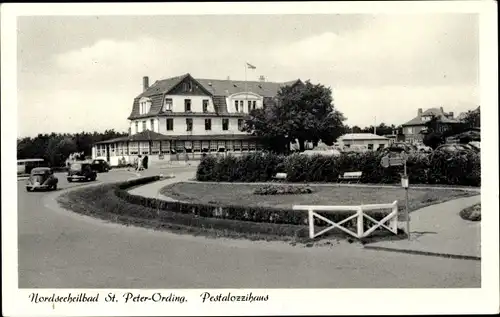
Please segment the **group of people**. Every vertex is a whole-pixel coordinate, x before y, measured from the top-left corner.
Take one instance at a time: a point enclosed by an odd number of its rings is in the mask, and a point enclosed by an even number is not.
[[[143,157],[140,155],[139,154],[136,160],[136,171],[140,171],[148,168],[148,156],[146,155]]]

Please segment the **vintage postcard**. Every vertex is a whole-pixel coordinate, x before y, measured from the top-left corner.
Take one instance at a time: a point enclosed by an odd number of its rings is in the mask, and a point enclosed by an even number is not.
[[[62,4],[2,4],[2,209],[3,307],[6,316],[205,315],[292,315],[474,313],[499,313],[498,176],[498,67],[496,3],[485,1],[421,2],[338,2]]]

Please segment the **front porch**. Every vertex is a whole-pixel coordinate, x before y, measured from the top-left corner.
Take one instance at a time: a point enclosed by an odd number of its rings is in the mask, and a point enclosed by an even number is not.
[[[226,155],[230,153],[232,155],[241,155],[245,153],[254,152],[261,149],[260,145],[254,137],[246,135],[216,135],[186,136],[168,136],[150,131],[146,131],[127,137],[118,138],[99,142],[93,145],[92,150],[92,158],[104,158],[112,167],[133,165],[138,155],[148,156],[150,164],[172,161],[196,161],[201,159],[204,154]]]

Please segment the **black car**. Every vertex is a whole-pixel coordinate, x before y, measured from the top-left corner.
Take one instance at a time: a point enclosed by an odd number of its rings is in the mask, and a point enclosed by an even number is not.
[[[92,168],[97,172],[101,173],[104,172],[108,172],[110,169],[110,167],[107,161],[103,159],[94,159],[91,164],[92,164]]]
[[[92,181],[96,180],[97,176],[97,174],[95,170],[93,170],[92,165],[91,163],[83,163],[77,162],[79,163],[72,163],[69,168],[67,176],[68,183],[69,182],[82,180],[87,181]]]

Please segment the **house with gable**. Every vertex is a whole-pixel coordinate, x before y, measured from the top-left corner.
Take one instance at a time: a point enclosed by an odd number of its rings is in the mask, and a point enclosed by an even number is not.
[[[132,108],[129,117],[129,136],[100,142],[93,145],[92,158],[105,158],[113,167],[122,161],[131,162],[139,155],[148,155],[152,162],[156,160],[193,160],[200,159],[203,153],[231,153],[236,155],[261,149],[257,138],[242,130],[245,119],[252,110],[264,107],[275,102],[275,98],[281,87],[299,85],[303,84],[299,79],[283,83],[267,82],[262,78],[258,81],[243,81],[193,78],[190,74],[159,80],[149,87],[149,77],[143,77],[143,91],[133,101]]]
[[[402,125],[402,128],[405,142],[414,143],[420,143],[423,141],[424,133],[427,128],[426,123],[434,117],[438,118],[437,119],[438,132],[443,132],[450,128],[453,124],[459,124],[459,121],[454,118],[454,112],[445,113],[443,107],[439,108],[431,108],[424,111],[420,107],[417,111],[417,116]]]

